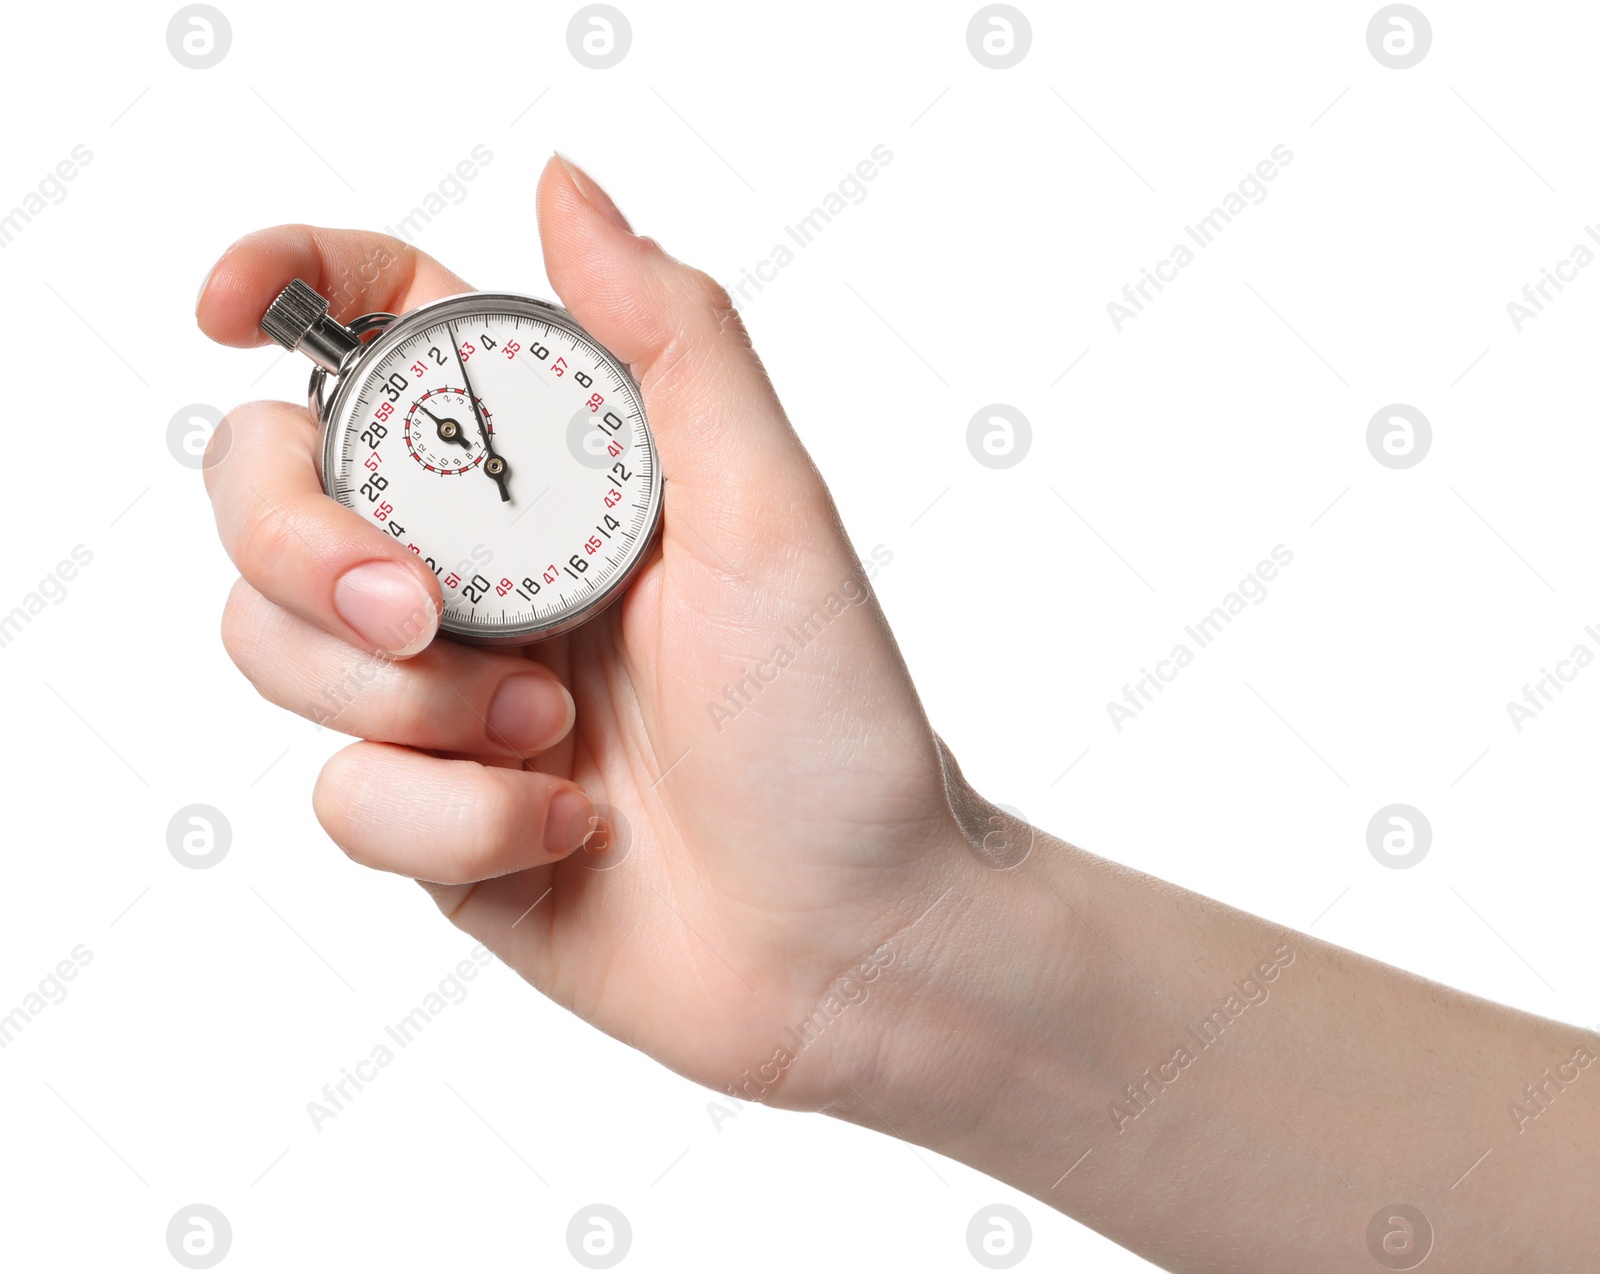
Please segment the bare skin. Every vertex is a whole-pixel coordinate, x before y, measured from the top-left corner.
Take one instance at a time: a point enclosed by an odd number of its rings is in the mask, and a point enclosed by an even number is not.
[[[356,673],[363,689],[327,723],[360,739],[329,761],[312,796],[323,827],[355,861],[423,881],[443,912],[554,1000],[683,1074],[722,1092],[846,1118],[937,1149],[1005,1180],[1173,1271],[1381,1270],[1369,1247],[1368,1222],[1397,1202],[1419,1209],[1433,1234],[1428,1269],[1579,1271],[1600,1247],[1600,1042],[1581,1031],[1466,996],[1111,864],[1020,824],[974,793],[933,731],[820,476],[794,433],[724,291],[637,235],[593,179],[554,159],[540,181],[538,210],[547,274],[567,308],[641,380],[667,480],[662,539],[624,601],[587,627],[519,655],[432,641],[439,582],[399,545],[320,492],[311,455],[316,429],[303,407],[259,401],[229,413],[229,451],[206,470],[222,541],[241,574],[223,615],[224,645],[264,698],[313,713],[322,687]],[[213,340],[251,347],[268,302],[297,275],[335,298],[335,317],[410,308],[470,287],[432,259],[381,235],[290,226],[250,234],[227,251],[201,289],[197,321]],[[594,802],[621,815],[600,825],[627,858],[597,871]],[[1407,1243],[1404,1220],[1386,1228],[1394,1269]]]

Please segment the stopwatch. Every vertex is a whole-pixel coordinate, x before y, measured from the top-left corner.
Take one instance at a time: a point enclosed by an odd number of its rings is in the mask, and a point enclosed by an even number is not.
[[[259,326],[275,342],[312,359],[309,405],[319,424],[318,473],[325,493],[413,552],[438,578],[443,601],[440,630],[472,645],[525,645],[572,630],[617,600],[647,555],[660,519],[663,481],[640,390],[627,367],[555,304],[515,294],[471,293],[445,298],[403,314],[372,313],[345,325],[331,318],[328,300],[297,278],[270,304]]]

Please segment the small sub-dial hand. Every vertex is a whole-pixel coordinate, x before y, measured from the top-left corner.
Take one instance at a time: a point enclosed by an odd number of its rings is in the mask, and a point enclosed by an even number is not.
[[[449,325],[453,348],[461,371],[467,398],[472,408],[483,443],[486,459],[482,467],[485,473],[497,483],[502,502],[510,502],[510,496],[508,487],[509,467],[501,456],[496,452],[479,403],[465,369],[465,359],[461,357],[460,343],[454,328]]]
[[[444,442],[459,445],[470,450],[470,444],[459,422],[450,418],[441,419],[419,401],[416,406],[435,423],[437,436]]]

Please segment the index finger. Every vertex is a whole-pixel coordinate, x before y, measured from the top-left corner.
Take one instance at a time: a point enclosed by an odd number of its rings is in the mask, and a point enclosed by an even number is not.
[[[343,323],[369,311],[401,313],[432,300],[471,290],[470,285],[427,255],[394,237],[366,231],[327,229],[305,225],[285,225],[250,233],[227,248],[203,283],[195,307],[200,330],[220,344],[238,347],[258,346],[269,342],[258,326],[268,306],[293,279],[301,278],[330,301],[330,315]]]

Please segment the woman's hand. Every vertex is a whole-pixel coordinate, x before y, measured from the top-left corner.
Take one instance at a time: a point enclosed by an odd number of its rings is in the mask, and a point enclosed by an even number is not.
[[[567,305],[641,380],[667,480],[662,541],[625,600],[597,622],[521,657],[432,641],[438,582],[395,543],[319,492],[312,463],[313,423],[299,407],[257,403],[230,415],[234,446],[208,473],[222,537],[242,573],[223,620],[228,650],[268,699],[325,718],[315,686],[363,686],[333,720],[363,739],[329,762],[314,798],[328,832],[357,861],[423,879],[444,911],[561,1004],[706,1085],[781,1105],[822,1109],[933,1147],[1030,1192],[1171,1270],[1338,1271],[1437,1257],[1450,1270],[1591,1269],[1600,1238],[1593,1202],[1600,1104],[1582,1077],[1600,1052],[1589,1033],[1478,1001],[1040,837],[972,794],[929,726],[826,491],[784,416],[724,292],[631,232],[607,197],[580,175],[553,161],[539,189],[547,272]],[[295,275],[350,296],[339,313],[408,309],[466,284],[393,240],[291,227],[249,237],[229,251],[201,293],[200,324],[219,341],[254,345],[265,305]],[[371,285],[347,281],[376,252],[397,267]],[[613,847],[574,850],[597,820]]]
[[[957,787],[827,491],[786,417],[723,289],[636,234],[593,180],[554,158],[542,174],[537,205],[547,273],[566,308],[640,380],[665,477],[662,537],[623,601],[583,629],[516,654],[434,640],[438,581],[397,543],[322,493],[312,461],[317,427],[304,407],[257,401],[229,413],[230,451],[206,471],[222,540],[241,574],[222,620],[226,649],[264,697],[362,738],[327,763],[313,797],[326,831],[357,862],[421,880],[444,912],[554,1000],[697,1081],[782,1105],[814,1109],[844,1099],[883,1065],[881,1001],[870,1015],[848,1010],[913,942],[930,951],[938,924],[896,940],[934,907],[957,908],[956,878],[971,869],[949,793]],[[256,323],[280,289],[297,276],[335,298],[335,317],[408,309],[471,288],[435,261],[385,236],[291,226],[250,234],[227,251],[205,284],[196,310],[203,331],[226,345],[262,345]],[[331,704],[318,687],[358,687]]]

